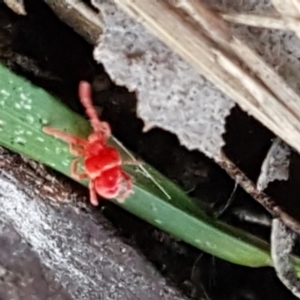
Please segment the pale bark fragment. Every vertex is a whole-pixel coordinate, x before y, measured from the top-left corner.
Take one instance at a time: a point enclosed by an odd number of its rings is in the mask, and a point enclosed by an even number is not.
[[[289,169],[290,159],[289,159],[291,151],[289,147],[283,142],[280,139],[276,138],[273,143],[263,163],[261,168],[261,172],[257,182],[257,187],[258,191],[262,191],[267,188],[268,184],[276,180],[288,180],[289,176]]]
[[[71,0],[45,0],[45,3],[55,12],[57,16],[81,35],[90,43],[95,45],[97,42],[102,32],[103,25],[100,16],[87,5],[83,1]]]
[[[22,15],[26,15],[27,13],[24,4],[24,0],[4,0],[4,3],[13,11],[17,14]]]

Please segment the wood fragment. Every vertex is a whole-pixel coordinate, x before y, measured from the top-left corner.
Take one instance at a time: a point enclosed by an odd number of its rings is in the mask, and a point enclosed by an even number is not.
[[[17,14],[25,16],[27,14],[24,3],[24,0],[4,0],[4,2],[11,10]]]
[[[45,2],[56,14],[60,19],[71,27],[79,34],[85,38],[89,43],[95,45],[101,36],[103,24],[102,25],[101,17],[87,5],[83,1],[71,0],[45,0]]]

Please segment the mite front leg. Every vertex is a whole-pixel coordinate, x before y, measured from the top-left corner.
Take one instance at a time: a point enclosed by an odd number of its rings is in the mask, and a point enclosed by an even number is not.
[[[90,122],[95,133],[96,132],[100,132],[102,133],[105,140],[106,141],[111,135],[111,130],[110,125],[106,122],[102,122],[99,117],[97,112],[92,102],[92,93],[91,86],[88,82],[84,81],[81,81],[79,85],[79,97],[82,104],[85,107],[86,113],[90,120]]]
[[[111,135],[111,130],[110,125],[106,122],[99,121],[101,122],[101,126],[100,131],[102,132],[105,143],[108,140]]]
[[[71,168],[71,175],[74,179],[79,181],[80,180],[89,178],[88,174],[84,173],[85,172],[81,173],[80,173],[77,171],[78,167],[78,160],[80,159],[75,159],[72,161]]]

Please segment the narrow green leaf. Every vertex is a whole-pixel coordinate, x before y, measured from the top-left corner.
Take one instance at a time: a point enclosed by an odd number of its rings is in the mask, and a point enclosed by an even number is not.
[[[193,200],[188,197],[184,192],[169,180],[145,163],[143,168],[157,181],[156,185],[139,167],[125,167],[134,178],[135,184],[135,193],[122,204],[120,204],[123,208],[144,220],[182,240],[204,251],[230,262],[252,267],[272,265],[269,253],[269,245],[254,236],[208,217]],[[70,110],[43,90],[12,73],[0,64],[0,144],[14,151],[25,155],[43,163],[64,174],[70,176],[69,168],[72,157],[68,150],[68,146],[63,142],[43,133],[41,129],[46,124],[50,126],[78,136],[85,137],[89,134],[91,129],[87,120]],[[124,149],[118,145],[113,138],[112,143],[125,155]],[[159,188],[159,184],[163,189]]]

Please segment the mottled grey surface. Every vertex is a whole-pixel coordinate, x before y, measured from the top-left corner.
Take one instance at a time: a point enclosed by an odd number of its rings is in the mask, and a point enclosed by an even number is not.
[[[31,276],[30,273],[39,274],[45,274],[38,269],[43,268],[37,258],[38,256],[41,263],[52,271],[53,276],[74,299],[97,299],[114,300],[118,299],[129,300],[141,299],[145,300],[160,299],[185,299],[177,290],[168,286],[165,280],[149,262],[131,246],[125,244],[118,236],[115,230],[107,220],[99,213],[96,220],[91,214],[73,208],[69,205],[49,205],[49,199],[53,202],[54,198],[46,195],[41,196],[43,188],[52,181],[52,185],[56,184],[47,173],[30,171],[29,164],[22,160],[15,163],[10,156],[0,154],[0,162],[2,169],[0,169],[0,220],[5,224],[11,224],[16,231],[14,239],[20,239],[29,244],[36,253],[35,260],[38,267],[31,264],[33,270],[28,273],[24,270],[24,287],[32,285],[28,293],[32,293],[29,298],[22,297],[17,299],[57,299],[51,298],[35,297],[34,292],[37,288],[39,293],[50,288],[46,280],[39,281],[40,275]],[[21,270],[25,252],[20,252],[19,267]],[[14,260],[13,254],[8,251],[7,255],[13,264]],[[13,290],[22,293],[16,285]],[[48,193],[52,189],[51,185],[47,189]],[[62,294],[63,299],[70,299]],[[44,174],[47,177],[41,178]],[[24,269],[26,264],[24,259]]]
[[[106,71],[115,83],[126,87],[131,91],[136,91],[137,97],[137,114],[145,122],[145,129],[150,129],[154,127],[159,127],[176,134],[182,144],[191,150],[199,150],[210,157],[218,158],[221,148],[224,144],[222,135],[225,131],[225,120],[235,103],[201,75],[178,55],[145,29],[142,25],[128,16],[110,0],[93,0],[94,4],[101,12],[104,22],[104,32],[101,36],[99,44],[95,49],[94,54],[95,59],[103,64]]]
[[[0,299],[3,300],[27,299],[34,300],[72,300],[71,296],[62,288],[61,284],[55,281],[53,272],[43,265],[42,264],[38,256],[26,242],[6,220],[2,220],[3,215],[0,215],[0,245],[1,249],[0,254]]]

